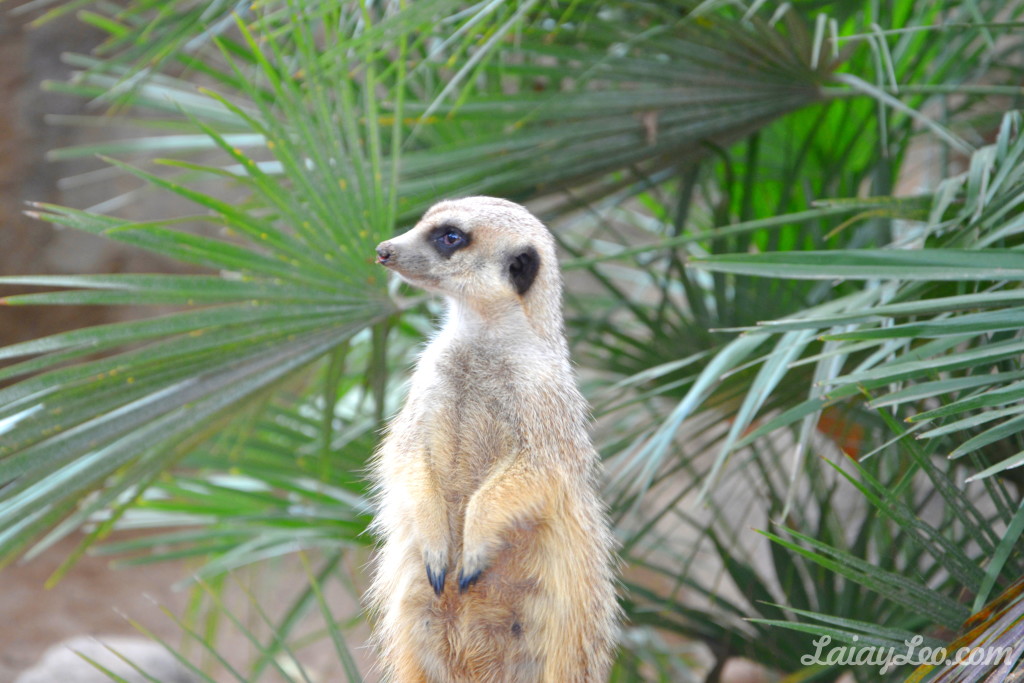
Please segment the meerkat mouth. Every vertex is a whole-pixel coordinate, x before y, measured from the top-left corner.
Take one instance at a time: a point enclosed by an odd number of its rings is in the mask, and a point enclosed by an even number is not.
[[[408,283],[418,287],[423,287],[436,288],[440,282],[440,278],[430,275],[416,274],[412,274],[403,271],[396,267],[393,270],[399,277]]]
[[[378,262],[396,275],[402,280],[411,285],[422,289],[437,290],[440,282],[440,278],[434,275],[422,273],[411,272],[403,267],[398,263],[393,260],[389,262]]]

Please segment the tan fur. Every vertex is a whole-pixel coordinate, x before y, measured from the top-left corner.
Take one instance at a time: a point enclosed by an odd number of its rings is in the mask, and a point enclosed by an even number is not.
[[[420,357],[403,410],[391,422],[374,464],[378,510],[373,528],[382,541],[368,598],[376,617],[375,638],[385,679],[398,682],[465,683],[580,683],[607,680],[619,618],[614,587],[613,539],[596,488],[599,460],[590,440],[587,407],[575,384],[564,336],[561,309],[561,281],[552,234],[523,207],[504,200],[476,197],[435,204],[412,230],[377,247],[383,263],[414,285],[445,295],[449,305],[447,321]],[[532,285],[520,296],[509,275],[509,258],[532,246],[541,264]],[[431,241],[440,226],[454,226],[469,236],[469,245],[443,257]],[[448,573],[439,596],[428,579],[427,565]],[[458,579],[479,571],[479,578],[462,593]]]

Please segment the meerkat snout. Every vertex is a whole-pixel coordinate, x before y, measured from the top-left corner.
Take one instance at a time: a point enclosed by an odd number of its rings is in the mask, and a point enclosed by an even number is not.
[[[392,250],[390,242],[385,241],[376,247],[377,263],[384,265],[388,265],[392,258]]]

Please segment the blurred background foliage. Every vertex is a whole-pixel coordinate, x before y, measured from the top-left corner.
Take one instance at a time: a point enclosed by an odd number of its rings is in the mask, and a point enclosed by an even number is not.
[[[407,227],[438,198],[486,192],[527,203],[552,227],[565,253],[568,331],[608,472],[606,492],[625,560],[622,597],[628,616],[613,680],[719,681],[728,661],[745,657],[785,680],[1003,680],[1024,668],[1022,469],[1024,462],[1024,287],[1024,142],[1020,136],[1022,2],[1000,0],[835,2],[442,0],[190,2],[32,0],[5,10],[35,13],[37,23],[71,12],[107,37],[92,54],[67,54],[75,77],[46,87],[93,101],[96,116],[54,116],[53,123],[105,130],[98,143],[51,151],[57,159],[100,156],[104,170],[80,181],[120,179],[108,202],[86,209],[38,203],[34,216],[188,263],[192,274],[5,276],[0,284],[43,288],[0,300],[6,306],[153,306],[153,316],[56,334],[0,348],[0,558],[29,557],[83,528],[86,539],[54,580],[88,549],[135,563],[196,557],[195,607],[180,622],[193,647],[168,647],[205,680],[311,680],[301,652],[318,638],[331,641],[344,677],[361,678],[347,639],[359,617],[333,614],[324,589],[337,583],[358,595],[370,516],[363,469],[380,427],[401,401],[404,377],[440,305],[386,280],[372,260],[374,244]],[[808,662],[815,639],[905,652],[915,634],[928,646],[992,645],[1014,647],[1010,666],[859,666],[838,659]],[[231,572],[300,553],[306,585],[280,616],[262,610],[259,595],[247,595],[269,636],[240,621],[221,598]],[[224,628],[241,629],[259,655],[242,670],[221,657],[215,635]],[[153,197],[176,198],[169,216],[146,211]],[[311,632],[298,627],[312,613],[321,625]],[[117,529],[145,529],[123,540]]]

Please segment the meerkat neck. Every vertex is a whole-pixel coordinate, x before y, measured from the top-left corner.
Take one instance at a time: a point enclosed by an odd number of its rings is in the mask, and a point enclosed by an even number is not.
[[[476,339],[489,338],[500,339],[511,343],[515,342],[538,343],[564,356],[568,356],[568,349],[563,330],[561,312],[545,310],[542,320],[536,317],[543,311],[526,309],[518,305],[474,306],[453,298],[447,298],[448,311],[442,332],[447,336],[460,339]]]

